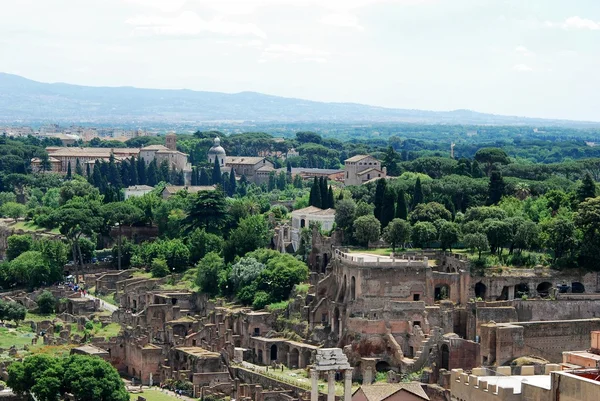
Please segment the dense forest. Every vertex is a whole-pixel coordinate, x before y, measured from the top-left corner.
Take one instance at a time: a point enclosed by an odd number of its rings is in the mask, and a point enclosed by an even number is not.
[[[303,240],[296,256],[266,250],[272,242],[273,230],[293,210],[311,205],[336,208],[335,230],[343,230],[345,244],[360,247],[382,239],[393,249],[435,248],[465,252],[480,270],[501,266],[597,269],[600,261],[600,204],[595,183],[600,179],[600,149],[586,138],[592,132],[561,129],[532,130],[526,127],[454,127],[456,136],[453,158],[450,151],[450,127],[411,126],[411,130],[391,126],[387,132],[357,139],[338,138],[304,130],[276,138],[267,133],[251,132],[227,135],[212,130],[178,135],[178,149],[189,154],[193,169],[192,182],[199,185],[216,185],[217,191],[188,194],[184,191],[164,200],[160,193],[166,183],[182,184],[181,173],[160,165],[147,165],[135,159],[97,163],[91,172],[75,164],[65,177],[47,173],[31,174],[28,161],[33,157],[47,158],[44,147],[57,143],[30,138],[0,138],[0,213],[6,218],[63,234],[64,242],[35,239],[26,234],[9,237],[8,260],[0,264],[0,286],[5,287],[26,285],[34,287],[59,280],[63,265],[70,259],[74,265],[84,265],[102,252],[110,252],[119,268],[131,266],[145,268],[158,278],[178,273],[179,279],[212,295],[227,296],[257,308],[280,303],[307,278],[306,258],[311,249],[308,228],[302,234]],[[370,154],[380,159],[391,177],[351,188],[324,179],[303,181],[291,175],[291,167],[342,168],[345,159],[357,154]],[[267,183],[259,186],[204,162],[214,137],[219,135],[228,155],[265,155],[281,170],[273,173]],[[139,243],[123,238],[119,229],[115,247],[104,249],[112,227],[138,226],[157,227],[159,240]],[[163,143],[164,137],[140,137],[123,143],[97,139],[79,146],[134,147]],[[123,201],[122,188],[137,184],[149,184],[156,188],[151,193]],[[286,152],[294,147],[300,155],[285,159]]]

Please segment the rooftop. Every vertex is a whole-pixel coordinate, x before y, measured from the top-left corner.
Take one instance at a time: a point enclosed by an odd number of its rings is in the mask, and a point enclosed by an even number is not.
[[[226,160],[226,164],[250,165],[254,165],[260,163],[266,158],[262,157],[256,157],[240,156],[236,156],[232,157],[227,155]]]
[[[167,186],[166,185],[165,190],[170,193],[175,193],[184,190],[190,193],[196,193],[202,191],[211,191],[215,190],[215,186]]]
[[[220,358],[220,354],[216,352],[209,351],[203,348],[199,347],[175,347],[175,350],[194,356],[204,358]]]
[[[419,383],[412,382],[410,383],[377,383],[370,385],[365,385],[359,388],[357,391],[362,391],[368,401],[381,401],[386,399],[399,391],[405,391],[417,396],[425,400],[429,400],[429,398]]]
[[[85,345],[78,347],[74,348],[74,351],[90,355],[104,355],[109,353],[105,350],[101,348],[91,345],[87,344],[89,345]]]
[[[518,376],[514,376],[478,376],[476,379],[486,381],[490,385],[495,385],[499,388],[512,389],[514,394],[520,394],[521,392],[522,383],[526,383],[533,386],[542,388],[547,390],[551,389],[551,375],[540,375]]]
[[[302,215],[306,214],[315,215],[335,215],[335,209],[322,209],[317,207],[311,206],[305,208],[292,211],[292,215]]]
[[[366,155],[356,155],[350,158],[345,160],[345,162],[357,162],[366,158],[370,157],[372,156]]]

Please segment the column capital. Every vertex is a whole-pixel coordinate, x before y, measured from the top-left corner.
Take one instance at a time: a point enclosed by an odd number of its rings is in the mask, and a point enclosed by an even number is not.
[[[314,369],[314,368],[310,370],[311,377],[315,377],[318,378],[319,376],[319,371],[315,370],[317,369]]]
[[[327,370],[328,378],[332,378],[336,379],[335,378],[336,371],[334,370],[329,370],[328,372]]]

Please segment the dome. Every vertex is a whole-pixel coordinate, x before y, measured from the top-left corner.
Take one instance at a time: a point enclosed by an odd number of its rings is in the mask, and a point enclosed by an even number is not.
[[[214,142],[213,146],[209,149],[208,154],[211,155],[225,155],[226,153],[223,147],[220,146],[220,138],[216,137],[214,140]]]

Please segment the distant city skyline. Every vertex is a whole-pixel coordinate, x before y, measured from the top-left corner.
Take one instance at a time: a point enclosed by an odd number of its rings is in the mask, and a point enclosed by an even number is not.
[[[600,121],[597,98],[600,91],[600,4],[593,0],[560,1],[554,0],[306,0],[107,0],[100,2],[86,2],[74,0],[21,0],[4,4],[0,20],[0,71],[24,76],[33,80],[95,86],[132,86],[146,88],[182,88],[202,91],[233,92],[252,91],[280,96],[331,102],[351,102],[394,108],[432,110],[469,109],[487,113],[556,119]]]

